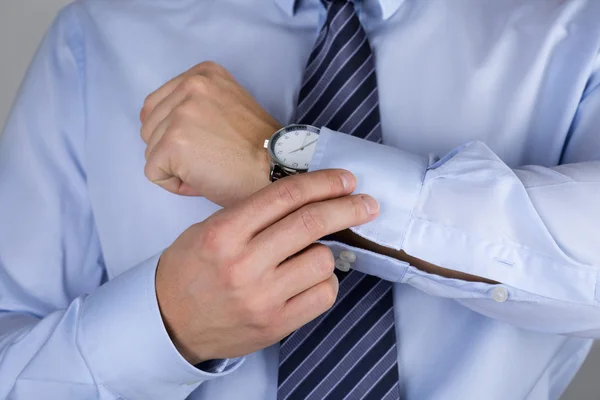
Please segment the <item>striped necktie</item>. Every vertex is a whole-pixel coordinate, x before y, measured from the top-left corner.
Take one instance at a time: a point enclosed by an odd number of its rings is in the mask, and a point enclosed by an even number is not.
[[[397,358],[393,306],[392,283],[355,271],[345,273],[335,270],[340,282],[338,298],[332,309],[293,333],[281,343],[278,383],[278,400],[339,400],[344,399],[393,400],[399,399]],[[327,18],[308,61],[297,110],[297,123],[323,126],[372,141],[381,142],[381,134],[376,77],[373,55],[366,35],[355,12],[354,3],[344,0],[321,0],[327,9]]]

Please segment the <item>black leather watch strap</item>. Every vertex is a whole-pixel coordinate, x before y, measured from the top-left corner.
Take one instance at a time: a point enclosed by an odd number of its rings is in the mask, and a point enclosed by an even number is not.
[[[279,165],[276,164],[272,167],[270,177],[271,182],[275,182],[277,180],[285,177],[289,175],[284,169],[279,166]]]

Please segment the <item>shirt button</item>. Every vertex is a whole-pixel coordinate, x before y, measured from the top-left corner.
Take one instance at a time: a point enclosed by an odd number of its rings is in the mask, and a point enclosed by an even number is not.
[[[349,262],[341,259],[342,258],[339,258],[335,260],[335,267],[338,269],[343,272],[347,272],[349,271],[351,266]]]
[[[345,250],[341,252],[339,258],[344,261],[351,263],[353,263],[356,261],[356,257],[357,259],[355,252]]]
[[[501,303],[505,302],[508,298],[508,290],[503,287],[495,287],[492,292],[492,296],[493,300],[499,303]]]

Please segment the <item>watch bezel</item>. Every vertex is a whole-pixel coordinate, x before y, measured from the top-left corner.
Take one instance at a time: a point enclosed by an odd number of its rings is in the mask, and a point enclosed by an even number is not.
[[[285,133],[292,132],[298,130],[302,130],[309,131],[316,134],[318,136],[320,133],[320,129],[314,126],[309,125],[305,124],[292,124],[284,127],[275,132],[271,137],[269,141],[267,149],[272,163],[277,165],[285,171],[289,173],[303,173],[308,171],[308,168],[298,168],[290,167],[282,163],[278,158],[275,153],[275,149],[274,148],[276,144],[278,139]]]

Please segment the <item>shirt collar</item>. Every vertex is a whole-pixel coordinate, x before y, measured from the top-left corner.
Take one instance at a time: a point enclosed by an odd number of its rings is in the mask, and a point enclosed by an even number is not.
[[[401,6],[405,0],[374,0],[377,4],[381,12],[381,17],[385,20],[392,16]],[[288,15],[293,16],[295,13],[297,5],[301,0],[274,0]]]

